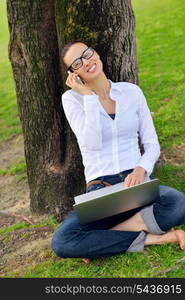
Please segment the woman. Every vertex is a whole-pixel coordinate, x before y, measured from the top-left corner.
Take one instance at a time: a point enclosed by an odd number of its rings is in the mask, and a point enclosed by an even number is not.
[[[106,77],[100,57],[96,51],[82,42],[76,41],[68,44],[62,49],[61,57],[68,71],[66,85],[71,88],[62,95],[62,103],[67,120],[77,138],[83,161],[87,186],[86,192],[101,188],[107,185],[123,182],[125,186],[129,187],[143,182],[146,175],[151,176],[155,164],[160,154],[160,147],[149,109],[142,91],[137,85],[127,82],[113,82]],[[135,252],[142,251],[145,245],[172,243],[178,243],[181,249],[185,249],[185,232],[181,230],[170,230],[175,226],[185,224],[185,195],[171,187],[160,185],[160,196],[153,205],[148,206],[90,223],[85,225],[81,225],[75,211],[71,212],[54,235],[52,241],[52,247],[55,253],[61,258],[78,257],[84,258],[85,263],[91,258],[108,256],[128,251]],[[140,136],[145,152],[141,155],[138,144],[138,135]]]

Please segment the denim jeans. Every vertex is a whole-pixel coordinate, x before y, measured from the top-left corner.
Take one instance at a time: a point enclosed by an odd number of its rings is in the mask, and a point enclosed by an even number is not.
[[[175,189],[168,186],[160,185],[159,188],[159,195],[153,204],[116,215],[100,220],[89,223],[84,225],[80,224],[76,211],[72,210],[55,233],[54,233],[51,246],[56,255],[62,258],[73,258],[77,257],[86,258],[92,258],[110,256],[128,251],[133,252],[138,252],[143,250],[147,233],[144,231],[128,231],[110,230],[110,228],[128,219],[139,211],[148,230],[146,231],[155,234],[162,234],[174,227],[185,223],[185,195]],[[99,177],[93,180],[101,180],[101,183],[92,185],[85,191],[88,192],[104,187],[103,181],[107,181],[111,184],[115,184],[124,181],[125,177],[133,170],[131,169],[114,175],[110,175]]]

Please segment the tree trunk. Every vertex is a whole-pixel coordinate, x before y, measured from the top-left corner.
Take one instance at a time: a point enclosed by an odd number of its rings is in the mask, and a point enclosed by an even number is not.
[[[114,81],[126,81],[138,84],[138,69],[136,51],[135,28],[135,18],[131,3],[131,0],[62,0],[64,1],[56,0],[56,23],[58,34],[58,40],[61,47],[68,42],[72,40],[79,39],[90,45],[96,49],[102,59],[106,76]],[[65,74],[63,71],[62,73],[65,80]]]
[[[134,28],[134,17],[130,0],[70,0],[57,1],[49,0],[7,0],[8,18],[10,34],[9,51],[9,56],[12,66],[16,89],[18,108],[23,131],[26,163],[30,192],[31,208],[33,212],[46,213],[52,213],[60,220],[71,210],[75,195],[85,192],[85,179],[81,156],[76,139],[66,120],[61,103],[61,94],[66,88],[65,83],[66,73],[59,65],[59,53],[58,48],[63,46],[66,42],[79,38],[95,48],[100,55],[104,65],[104,70],[109,79],[116,81],[127,81],[138,83]]]
[[[18,1],[8,0],[7,2],[9,27],[10,31],[9,53],[16,85],[17,100],[24,138],[25,155],[27,167],[28,181],[30,189],[30,193],[31,207],[32,211],[43,213],[49,212],[59,216],[64,215],[70,210],[73,200],[73,192],[77,193],[81,192],[83,181],[76,174],[82,174],[82,166],[79,170],[76,166],[79,157],[76,143],[73,137],[73,143],[69,133],[66,137],[66,124],[60,100],[62,89],[59,66],[59,59],[56,29],[54,15],[54,1],[50,0],[31,0],[27,1],[17,0]]]

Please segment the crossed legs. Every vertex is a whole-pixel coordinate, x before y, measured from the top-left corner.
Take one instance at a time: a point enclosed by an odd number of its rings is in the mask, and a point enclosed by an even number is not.
[[[147,233],[145,243],[145,245],[163,244],[170,243],[179,243],[181,249],[185,250],[185,231],[181,230],[170,230],[169,232],[159,235],[154,234],[150,233]],[[145,223],[144,223],[140,212],[139,212],[134,215],[134,216],[127,220],[111,228],[111,230],[131,231],[143,231],[147,232],[148,230]]]
[[[160,185],[160,196],[158,200],[153,205],[144,208],[128,219],[110,228],[110,230],[137,232],[142,231],[146,232],[146,237],[144,242],[144,246],[151,245],[155,245],[171,243],[178,243],[181,249],[185,251],[185,231],[180,229],[176,230],[172,230],[173,227],[180,225],[185,223],[185,198],[184,194],[171,187]],[[85,258],[83,262],[87,263],[91,260]]]
[[[88,224],[84,226],[81,226],[78,218],[74,212],[66,219],[54,235],[52,242],[52,248],[59,257],[67,258],[68,257],[74,257],[89,258],[85,262],[91,258],[107,256],[128,251],[137,252],[143,250],[144,246],[148,245],[172,243],[178,243],[181,249],[185,249],[185,232],[181,230],[170,231],[174,227],[185,223],[185,195],[182,193],[172,188],[165,186],[160,186],[160,196],[153,205],[142,208],[141,210],[125,220],[125,218],[115,218],[112,222],[112,217],[107,221],[99,221],[94,224]]]

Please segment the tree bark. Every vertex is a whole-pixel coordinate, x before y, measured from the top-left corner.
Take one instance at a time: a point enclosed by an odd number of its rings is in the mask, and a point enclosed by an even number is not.
[[[66,120],[61,103],[61,95],[66,89],[65,83],[66,73],[59,64],[59,47],[74,39],[82,39],[86,43],[94,47],[100,55],[104,65],[104,70],[108,78],[114,81],[128,81],[138,84],[136,51],[134,29],[135,22],[130,0],[62,0],[29,0],[25,1],[19,0],[7,0],[8,19],[10,32],[9,53],[15,83],[19,113],[23,131],[28,180],[30,191],[31,211],[39,213],[52,213],[60,220],[71,210],[75,195],[85,192],[85,181],[81,155],[76,139]]]
[[[95,48],[100,55],[103,62],[105,75],[114,81],[126,81],[138,84],[138,68],[136,50],[135,27],[135,18],[131,3],[131,0],[62,0],[64,1],[56,0],[56,23],[58,34],[59,47],[61,47],[70,41],[79,39]],[[64,79],[65,81],[65,72],[62,72]]]
[[[59,65],[59,59],[57,37],[55,22],[54,0],[39,0],[19,1],[8,0],[7,3],[10,34],[9,51],[9,57],[12,65],[16,88],[17,100],[19,112],[24,138],[25,157],[26,159],[28,180],[30,191],[31,211],[43,213],[49,212],[59,216],[64,215],[68,212],[72,205],[73,199],[73,192],[81,192],[82,182],[73,172],[81,174],[83,172],[75,168],[75,160],[73,167],[68,167],[72,165],[73,158],[77,159],[76,154],[76,146],[71,145],[70,135],[66,136],[66,124],[60,98],[63,91],[61,81]]]

